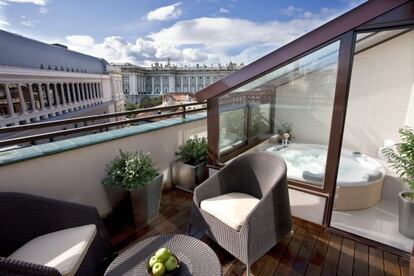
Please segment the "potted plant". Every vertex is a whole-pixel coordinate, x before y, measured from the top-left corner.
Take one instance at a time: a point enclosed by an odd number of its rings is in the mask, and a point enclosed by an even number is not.
[[[154,166],[150,154],[134,152],[126,152],[120,151],[119,155],[107,165],[107,177],[101,182],[105,185],[119,189],[126,190],[129,194],[132,206],[135,225],[137,228],[141,226],[147,221],[158,214],[162,181],[163,177]]]
[[[187,191],[193,191],[197,185],[205,180],[205,166],[207,162],[207,157],[208,147],[206,138],[200,138],[196,136],[195,137],[186,141],[183,145],[179,146],[178,152],[175,153],[180,158],[174,162],[172,167],[172,176],[173,184],[177,187]]]
[[[410,191],[404,191],[399,193],[399,229],[400,233],[412,239],[414,238],[414,129],[407,127],[399,129],[399,131],[401,142],[395,145],[395,148],[386,148],[383,152],[387,158],[392,168],[396,169],[396,172],[401,178],[404,183],[408,184]]]
[[[292,136],[292,124],[288,123],[282,123],[280,127],[278,128],[278,132],[279,138],[281,142],[285,139],[286,139],[291,142],[293,137]]]

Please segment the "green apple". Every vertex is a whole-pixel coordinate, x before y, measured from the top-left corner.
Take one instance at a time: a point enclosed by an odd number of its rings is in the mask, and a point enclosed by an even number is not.
[[[152,270],[153,276],[163,276],[165,273],[165,268],[163,264],[159,262],[157,262],[153,265]]]
[[[155,257],[157,256],[152,256],[149,261],[149,266],[152,268],[155,263],[160,261]]]
[[[156,251],[155,256],[159,261],[163,262],[171,255],[168,249],[166,248],[161,248]]]
[[[169,256],[167,260],[164,263],[165,267],[167,271],[174,271],[177,267],[177,263],[178,265],[177,259],[173,256]]]

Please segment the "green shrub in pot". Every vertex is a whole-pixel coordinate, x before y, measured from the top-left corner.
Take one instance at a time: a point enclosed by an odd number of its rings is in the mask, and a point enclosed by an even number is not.
[[[202,138],[196,137],[187,140],[184,144],[179,146],[178,152],[176,154],[183,162],[189,165],[196,166],[203,163],[207,163],[207,158],[208,148],[207,139],[203,137]]]
[[[114,186],[119,188],[128,189],[132,189],[141,188],[151,183],[152,180],[158,175],[158,171],[155,167],[152,161],[150,154],[125,151],[127,152],[120,151],[119,155],[107,165],[107,175],[103,182],[104,185]]]
[[[383,150],[384,155],[386,156],[391,167],[395,169],[398,175],[404,183],[408,185],[410,191],[401,192],[399,195],[399,229],[401,233],[410,238],[414,238],[414,165],[414,130],[409,127],[403,127],[399,131],[401,142],[396,144],[394,148],[387,148]]]
[[[192,191],[199,184],[205,180],[205,164],[207,163],[208,145],[206,138],[202,138],[195,136],[194,138],[187,140],[184,144],[180,145],[176,154],[179,158],[179,160],[175,161],[172,166],[172,176],[173,184],[177,187],[183,189],[187,191]]]
[[[107,166],[107,174],[102,182],[104,185],[128,191],[132,203],[135,225],[136,227],[140,227],[148,220],[158,214],[162,181],[163,177],[155,166],[149,153],[122,151],[120,151],[120,154],[113,159]]]

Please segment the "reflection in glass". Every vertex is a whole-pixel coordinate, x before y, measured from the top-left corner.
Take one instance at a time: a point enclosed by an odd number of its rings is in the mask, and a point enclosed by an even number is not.
[[[225,156],[230,152],[246,145],[255,145],[264,141],[267,145],[267,151],[279,155],[284,158],[288,166],[288,176],[290,180],[322,187],[324,179],[327,152],[336,82],[338,60],[339,42],[335,42],[286,65],[219,97],[220,127],[220,155]],[[283,136],[287,131],[286,141],[280,136],[274,139],[273,135],[280,132]],[[282,148],[282,142],[288,146]],[[289,125],[291,129],[285,127]]]

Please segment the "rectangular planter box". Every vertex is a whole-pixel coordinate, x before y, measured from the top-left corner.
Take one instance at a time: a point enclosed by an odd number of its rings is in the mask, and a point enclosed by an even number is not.
[[[202,183],[206,179],[205,172],[205,164],[200,164],[196,166],[193,166],[186,164],[181,160],[176,160],[172,165],[172,179],[173,185],[177,187],[186,191],[192,192],[198,184]]]
[[[133,189],[129,190],[133,211],[135,227],[138,228],[142,227],[147,221],[154,217],[158,215],[160,202],[161,190],[163,175],[161,174],[155,177],[151,183],[142,188]]]

